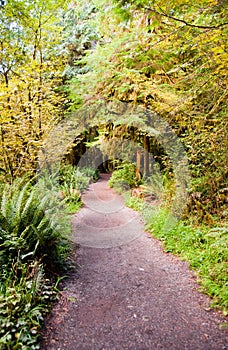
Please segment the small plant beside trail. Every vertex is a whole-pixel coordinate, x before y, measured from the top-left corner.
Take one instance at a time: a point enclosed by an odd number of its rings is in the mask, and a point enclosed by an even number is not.
[[[114,171],[109,181],[109,186],[114,188],[118,191],[125,189],[125,190],[130,188],[137,187],[142,183],[142,179],[137,178],[136,171],[136,165],[132,163],[123,163]]]
[[[196,270],[198,276],[198,280],[201,286],[201,290],[210,296],[213,299],[211,305],[222,310],[224,315],[228,315],[228,233],[228,227],[216,227],[212,228],[205,226],[195,227],[182,221],[177,221],[171,216],[169,211],[165,207],[143,212],[146,225],[146,229],[156,237],[163,241],[166,253],[169,252],[180,255],[183,259],[188,261],[192,269]]]
[[[210,228],[207,226],[200,226],[196,227],[187,222],[176,220],[167,208],[163,206],[152,207],[146,204],[143,198],[132,197],[128,195],[125,203],[130,207],[141,212],[144,220],[146,230],[163,242],[165,252],[170,252],[179,255],[182,259],[187,261],[192,269],[195,270],[198,276],[198,281],[201,286],[201,290],[212,298],[211,306],[220,309],[226,317],[228,313],[228,226]]]
[[[86,167],[79,169],[69,164],[70,165],[65,165],[61,167],[58,176],[59,176],[59,180],[61,195],[65,202],[69,213],[73,213],[77,211],[81,206],[81,195],[84,190],[88,188],[90,181],[98,181],[99,175],[98,170],[92,168]]]
[[[127,189],[124,193],[125,201],[126,205],[142,213],[146,230],[163,242],[165,251],[179,255],[182,259],[187,261],[192,269],[195,270],[198,276],[198,281],[201,286],[201,290],[210,296],[213,299],[211,305],[221,310],[226,317],[228,313],[228,226],[223,223],[221,226],[192,225],[191,221],[177,220],[171,212],[172,196],[172,182],[165,182],[163,192],[156,183],[152,184],[151,178],[149,182],[145,180],[143,185],[133,190]],[[124,171],[116,170],[111,179],[115,185],[115,178],[120,184],[126,181],[126,176]],[[156,200],[147,201],[146,195],[152,188],[157,197],[163,200]],[[134,194],[141,188],[141,192]],[[129,176],[128,172],[125,173]]]
[[[70,225],[61,211],[56,216],[56,202],[51,193],[47,191],[43,194],[39,193],[39,187],[31,181],[26,182],[26,179],[16,179],[11,186],[5,184],[1,198],[0,229],[0,349],[38,349],[37,340],[41,323],[44,315],[48,309],[48,304],[55,296],[52,283],[47,277],[47,273],[51,276],[54,271],[62,266],[69,253],[70,249],[66,234],[70,232]]]
[[[67,271],[71,245],[68,239],[71,228],[69,217],[69,207],[74,213],[80,204],[80,194],[88,185],[92,178],[96,178],[97,174],[95,170],[85,169],[80,172],[72,166],[63,166],[57,177],[57,185],[55,176],[40,177],[37,182],[36,179],[17,178],[11,185],[7,184],[1,184],[0,203],[1,210],[0,215],[0,350],[7,350],[19,349],[28,350],[39,349],[39,333],[44,315],[49,311],[51,303],[57,296],[57,283],[62,278],[58,276]],[[59,189],[67,191],[62,199]]]

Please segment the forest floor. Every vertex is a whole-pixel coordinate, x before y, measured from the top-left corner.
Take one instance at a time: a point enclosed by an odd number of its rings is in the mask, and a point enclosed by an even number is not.
[[[145,232],[139,214],[130,209],[125,207],[120,196],[108,187],[108,175],[102,175],[100,180],[96,184],[91,184],[88,190],[83,196],[84,207],[73,217],[73,229],[72,240],[81,245],[75,250],[74,257],[77,268],[61,284],[60,296],[51,313],[46,319],[42,332],[41,349],[46,350],[116,350],[129,349],[134,350],[180,349],[197,350],[228,349],[228,328],[223,325],[227,321],[220,313],[209,308],[210,302],[209,298],[199,292],[195,274],[190,271],[187,263],[182,261],[177,257],[163,251],[161,243]]]

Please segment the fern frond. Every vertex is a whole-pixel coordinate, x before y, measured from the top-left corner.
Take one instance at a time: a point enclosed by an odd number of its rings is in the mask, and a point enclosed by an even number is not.
[[[23,209],[24,206],[28,196],[28,189],[30,185],[30,183],[26,183],[19,192],[17,191],[15,191],[15,193],[13,197],[13,200],[15,197],[15,219],[18,220],[20,219]]]
[[[6,186],[3,192],[1,203],[1,211],[3,216],[6,217],[7,215],[7,193],[8,187]]]

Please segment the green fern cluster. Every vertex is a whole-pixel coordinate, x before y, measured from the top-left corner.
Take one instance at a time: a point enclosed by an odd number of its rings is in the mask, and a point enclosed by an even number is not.
[[[56,297],[56,288],[52,288],[55,281],[53,272],[60,267],[66,267],[66,261],[71,249],[67,236],[71,229],[69,215],[69,205],[80,205],[80,193],[87,187],[92,178],[96,178],[97,172],[92,169],[77,170],[74,166],[62,166],[59,172],[53,175],[46,173],[36,179],[28,180],[24,178],[15,179],[11,185],[7,184],[1,185],[0,200],[0,321],[0,350],[19,349],[29,350],[39,349],[38,338],[43,317],[48,310],[50,302]],[[66,192],[63,199],[62,191]],[[49,275],[52,281],[48,280]]]
[[[99,177],[98,170],[88,167],[81,168],[79,169],[69,164],[61,167],[58,176],[58,178],[60,185],[61,194],[67,207],[68,213],[74,213],[80,208],[81,204],[81,195],[84,190],[88,187],[91,181],[97,181]]]
[[[94,181],[98,180],[99,177],[98,170],[88,167],[79,168],[75,167],[70,164],[61,167],[59,173],[59,180],[61,187],[67,187],[67,186],[75,189],[81,192],[87,188],[90,182],[90,181]]]
[[[60,253],[59,245],[66,244],[63,233],[68,228],[66,219],[61,222],[56,213],[56,201],[51,191],[45,191],[42,195],[37,185],[33,186],[31,181],[27,182],[23,179],[15,181],[11,186],[6,185],[3,192],[1,200],[0,227],[0,264],[5,267],[9,266],[15,258],[19,258],[22,262],[35,257],[39,258],[43,257],[47,262],[58,263],[62,258]],[[58,216],[62,217],[60,211]]]
[[[137,187],[141,182],[140,180],[137,180],[136,175],[136,165],[132,163],[124,163],[119,166],[117,170],[114,171],[109,181],[109,186],[112,187],[123,189],[128,189],[133,187]]]
[[[40,325],[51,301],[55,296],[52,284],[46,277],[48,272],[52,271],[63,263],[69,252],[70,247],[65,234],[69,231],[70,227],[63,210],[61,210],[62,202],[57,200],[55,192],[46,187],[42,192],[42,183],[35,183],[34,180],[27,181],[23,179],[16,179],[11,185],[4,185],[0,198],[0,322],[0,349],[39,349],[38,340]]]

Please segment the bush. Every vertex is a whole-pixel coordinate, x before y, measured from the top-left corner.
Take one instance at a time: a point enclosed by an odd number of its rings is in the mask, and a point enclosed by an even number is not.
[[[60,173],[51,175],[46,173],[39,177],[37,182],[33,179],[29,181],[24,178],[15,180],[11,186],[6,184],[1,185],[0,204],[1,208],[0,217],[0,350],[19,349],[39,349],[38,339],[40,327],[44,315],[49,309],[50,302],[57,296],[53,284],[56,280],[56,273],[57,269],[67,267],[66,262],[70,252],[70,245],[66,235],[70,232],[71,226],[64,204],[68,205],[68,210],[76,211],[75,205],[80,206],[80,194],[89,184],[91,177],[95,177],[96,171],[89,169],[80,171],[71,166],[61,167]],[[50,282],[46,276],[55,276]],[[61,192],[65,191],[65,196],[61,199]]]
[[[124,189],[140,186],[138,185],[142,183],[142,181],[137,179],[136,174],[136,165],[132,163],[126,163],[121,165],[118,169],[114,171],[109,181],[109,186]]]
[[[48,310],[48,303],[56,296],[52,285],[45,276],[46,271],[50,272],[63,265],[71,248],[65,235],[70,229],[70,223],[62,209],[61,204],[51,189],[46,189],[44,194],[41,190],[41,183],[35,184],[25,179],[16,179],[11,186],[5,184],[0,203],[1,207],[0,220],[0,349],[38,349],[37,338],[43,316]]]
[[[49,280],[45,278],[43,267],[37,260],[32,261],[28,264],[17,260],[12,265],[12,269],[7,272],[1,272],[0,277],[0,349],[29,349],[34,350],[39,348],[38,340],[40,327],[44,316],[49,309],[47,303],[56,299],[56,292],[54,292]]]
[[[90,180],[91,179],[80,171],[80,170],[75,167],[71,165],[65,165],[60,168],[59,175],[59,179],[60,187],[67,188],[65,187],[70,187],[81,192],[87,188]]]
[[[84,167],[79,170],[83,173],[81,174],[83,174],[91,180],[95,182],[99,179],[99,170],[97,169],[92,168],[88,167]]]
[[[63,165],[60,170],[59,175],[59,179],[61,194],[67,206],[67,211],[70,213],[74,213],[80,208],[81,204],[81,194],[84,190],[88,188],[90,181],[96,181],[99,177],[98,170],[91,168],[87,167],[79,169],[71,165]]]
[[[45,261],[51,264],[57,264],[64,260],[65,256],[64,250],[67,249],[67,242],[66,237],[63,233],[69,232],[70,226],[66,218],[61,210],[56,210],[57,202],[59,205],[59,209],[62,209],[58,197],[58,203],[52,191],[45,191],[45,193],[40,193],[40,186],[31,184],[31,182],[27,182],[23,179],[14,182],[11,186],[5,185],[1,201],[0,228],[0,248],[1,246],[0,263],[2,267],[10,266],[15,257],[19,257],[23,262],[35,256],[39,258],[43,257]]]

